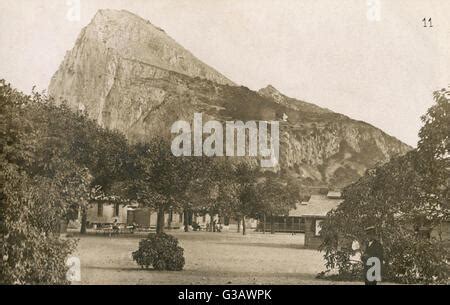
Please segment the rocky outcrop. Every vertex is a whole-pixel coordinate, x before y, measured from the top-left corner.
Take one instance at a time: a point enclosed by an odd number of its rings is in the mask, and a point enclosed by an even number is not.
[[[49,92],[58,102],[65,101],[75,110],[80,108],[105,127],[122,131],[131,142],[146,141],[157,135],[169,134],[172,123],[181,119],[191,121],[195,112],[202,112],[205,120],[212,118],[222,121],[233,120],[281,120],[280,132],[281,174],[285,179],[293,179],[306,186],[321,186],[342,187],[358,179],[367,169],[398,154],[403,154],[411,148],[369,124],[353,120],[345,116],[306,102],[290,98],[270,86],[256,92],[237,86],[216,71],[201,62],[162,31],[148,22],[128,12],[107,10],[98,12],[92,21],[81,33],[74,47],[66,56],[51,82]]]
[[[64,99],[70,104],[80,103],[78,107],[86,109],[92,117],[96,118],[101,124],[103,120],[101,111],[113,84],[118,77],[119,65],[127,62],[134,67],[148,66],[147,72],[153,67],[153,74],[143,75],[143,77],[157,77],[161,71],[173,71],[193,77],[198,77],[222,84],[233,84],[230,80],[202,62],[178,44],[161,29],[154,26],[149,22],[127,11],[105,10],[99,10],[89,25],[83,29],[77,40],[74,48],[67,53],[63,63],[51,80],[49,91],[54,94],[56,99]],[[89,100],[95,97],[95,101]]]

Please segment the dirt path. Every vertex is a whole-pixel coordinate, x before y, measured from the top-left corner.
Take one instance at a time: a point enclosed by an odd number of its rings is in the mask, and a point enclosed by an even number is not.
[[[319,280],[315,278],[317,273],[324,270],[324,261],[320,252],[313,250],[303,249],[303,234],[292,235],[288,234],[270,234],[250,233],[246,237],[236,233],[220,233],[198,232],[183,233],[177,232],[172,234],[179,238],[181,244],[185,251],[186,264],[184,270],[180,272],[168,272],[141,270],[131,258],[131,253],[137,249],[141,236],[124,237],[86,236],[80,238],[77,254],[80,257],[82,284],[337,284],[330,281]]]

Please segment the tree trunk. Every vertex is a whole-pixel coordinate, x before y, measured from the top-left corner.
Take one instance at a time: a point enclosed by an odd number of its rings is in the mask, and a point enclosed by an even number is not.
[[[271,234],[274,234],[275,232],[273,217],[273,214],[271,214],[271,215],[270,219],[271,218],[270,222],[271,226]]]
[[[86,206],[82,206],[81,209],[81,223],[80,234],[86,234],[87,232],[87,208]]]
[[[263,217],[263,234],[265,234],[266,230],[266,215],[264,212]]]
[[[164,233],[164,207],[160,207],[157,214],[157,224],[156,233]]]
[[[187,209],[185,209],[184,212],[184,230],[185,232],[189,232],[189,213]]]
[[[237,218],[237,233],[240,233],[240,227],[241,223],[240,222],[240,218]]]
[[[173,211],[171,210],[169,210],[168,224],[168,228],[169,230],[172,229],[172,223]]]
[[[243,235],[246,235],[246,221],[245,216],[243,216],[242,221],[242,231]]]
[[[210,223],[208,230],[208,232],[214,232],[214,219],[213,212],[211,211],[209,212],[210,218],[210,220],[209,225]]]

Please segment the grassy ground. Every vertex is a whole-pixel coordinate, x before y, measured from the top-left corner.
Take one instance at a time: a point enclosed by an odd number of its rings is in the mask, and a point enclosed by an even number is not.
[[[86,236],[80,237],[77,253],[81,262],[81,270],[82,284],[337,284],[330,281],[319,280],[315,278],[317,273],[324,270],[324,261],[320,252],[303,248],[304,235],[249,233],[246,237],[236,233],[185,232],[170,233],[176,236],[185,250],[186,265],[183,271],[177,272],[166,272],[150,270],[141,270],[131,258],[131,253],[137,249],[139,240],[144,236],[121,236],[117,237],[99,236]]]

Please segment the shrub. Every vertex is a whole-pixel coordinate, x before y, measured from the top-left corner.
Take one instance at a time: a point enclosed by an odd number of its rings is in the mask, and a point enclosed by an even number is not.
[[[161,232],[157,234],[150,234],[147,238],[140,241],[139,245],[139,249],[132,254],[134,260],[143,268],[147,269],[152,265],[155,270],[169,270],[171,271],[182,270],[185,263],[185,260],[183,254],[184,250],[178,244],[178,240],[174,237]]]
[[[66,263],[66,259],[75,248],[76,240],[69,240],[60,238],[56,228],[62,216],[64,210],[58,207],[59,202],[53,200],[58,194],[53,192],[48,180],[42,178],[38,181],[32,180],[23,173],[19,173],[13,166],[5,166],[0,161],[0,180],[4,179],[5,183],[0,197],[0,284],[4,285],[19,284],[69,284],[66,274],[68,270]]]

